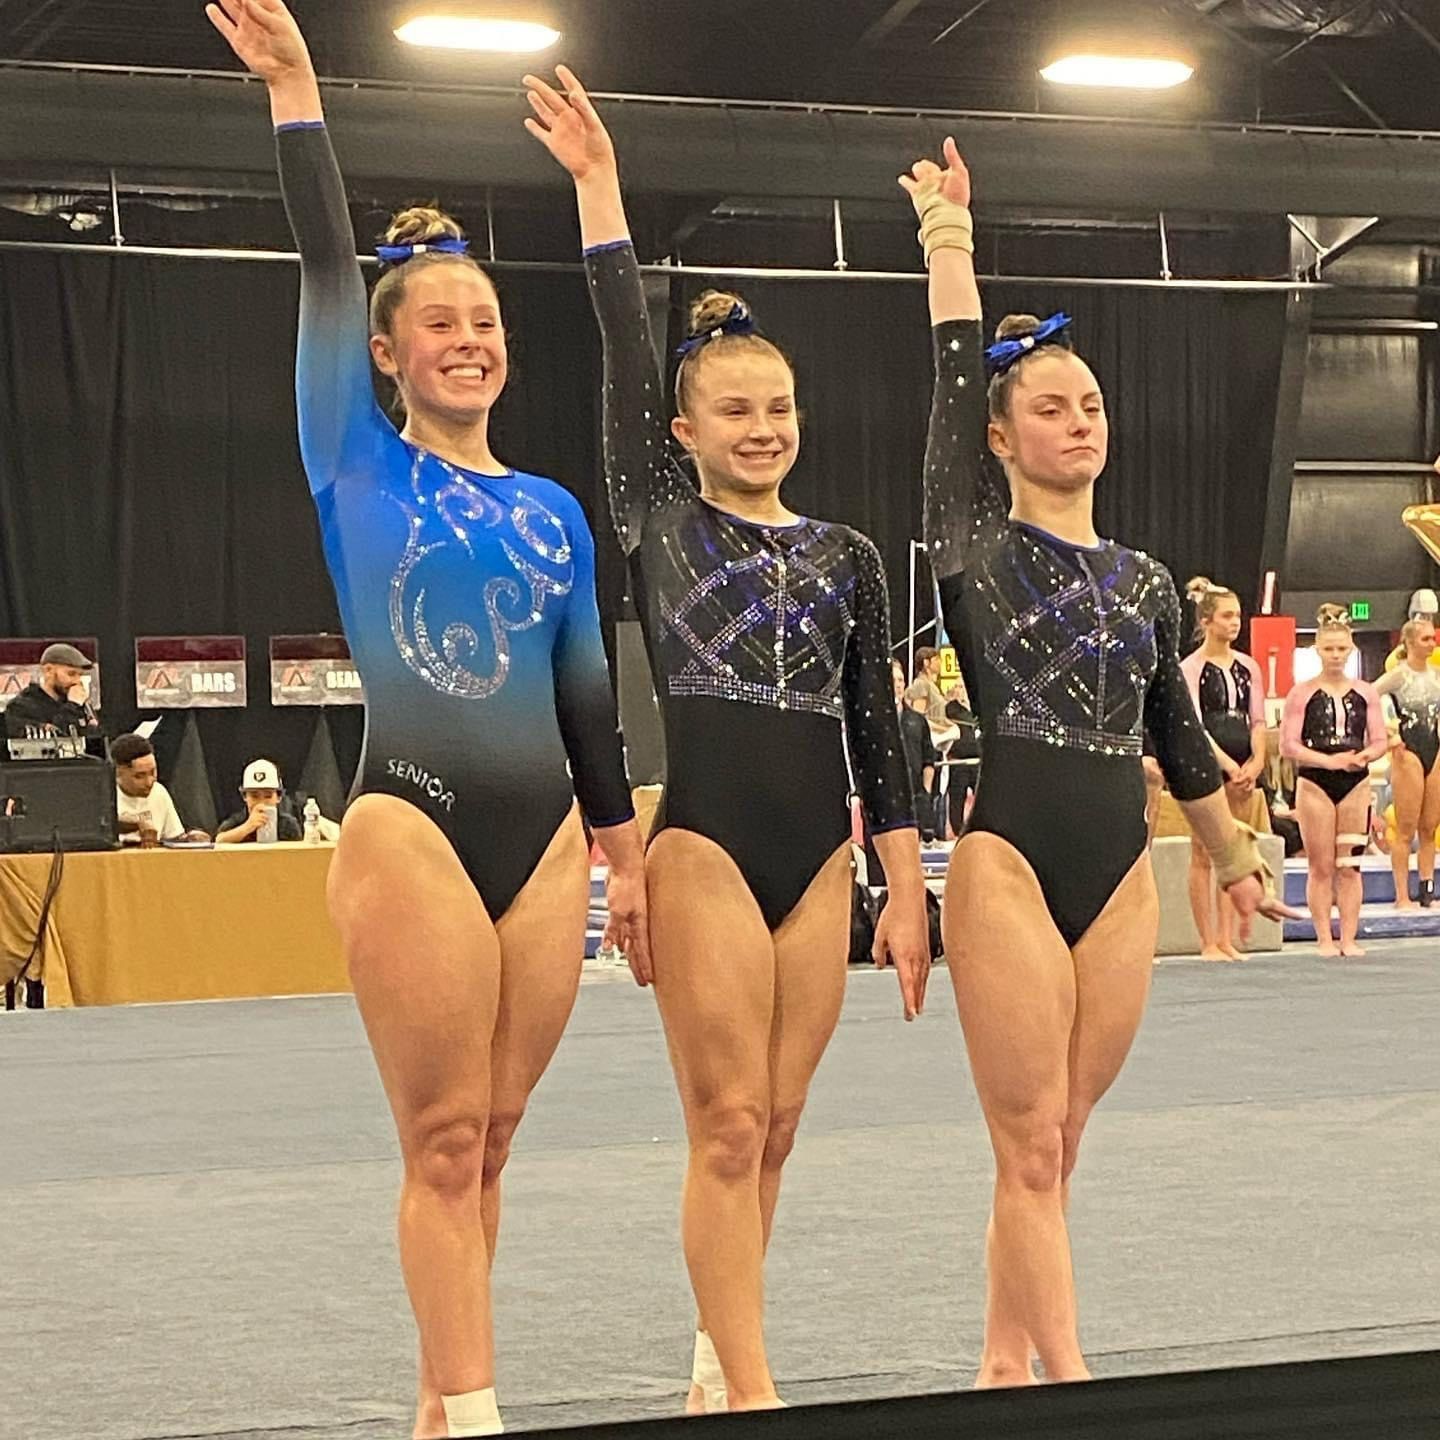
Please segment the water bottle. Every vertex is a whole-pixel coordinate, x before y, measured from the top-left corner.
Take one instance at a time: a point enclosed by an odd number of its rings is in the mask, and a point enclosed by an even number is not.
[[[321,814],[317,801],[312,797],[306,800],[303,810],[304,824],[304,841],[309,844],[318,844],[322,842],[322,836],[320,822]]]
[[[278,837],[278,828],[277,807],[273,805],[264,805],[263,810],[264,818],[256,837],[257,843],[266,844],[272,844],[276,842]]]

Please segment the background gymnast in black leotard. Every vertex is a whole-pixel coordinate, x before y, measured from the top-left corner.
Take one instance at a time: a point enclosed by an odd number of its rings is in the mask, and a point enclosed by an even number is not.
[[[925,539],[981,734],[981,773],[974,811],[952,859],[944,905],[945,943],[974,1077],[997,1159],[994,1204],[987,1243],[989,1289],[980,1385],[1028,1384],[1033,1344],[1051,1381],[1084,1378],[1065,1213],[1070,1176],[1088,1115],[1119,1072],[1144,1012],[1158,927],[1155,887],[1148,860],[1141,728],[1149,731],[1166,778],[1244,918],[1266,905],[1256,842],[1228,813],[1216,763],[1181,676],[1177,651],[1180,611],[1171,577],[1156,560],[1095,535],[1092,488],[1106,460],[1107,426],[1099,384],[1083,360],[1046,342],[1064,329],[1027,318],[1001,327],[1010,340],[992,356],[999,378],[990,388],[988,442],[1009,479],[1009,512],[986,448],[987,402],[967,171],[952,139],[945,142],[945,168],[926,160],[901,179],[918,212],[929,271],[936,377],[925,477]]]
[[[1389,746],[1380,699],[1373,685],[1347,675],[1346,668],[1355,648],[1347,610],[1335,604],[1320,608],[1315,647],[1323,669],[1313,680],[1296,685],[1287,697],[1281,733],[1281,754],[1297,763],[1296,809],[1307,860],[1307,899],[1321,955],[1362,956],[1364,952],[1357,939],[1363,895],[1360,863],[1368,848],[1371,799],[1369,765],[1383,756]],[[1331,929],[1332,905],[1339,910],[1339,943],[1337,948]]]
[[[369,316],[342,181],[325,130],[319,90],[301,32],[280,0],[223,0],[208,13],[243,62],[268,82],[283,188],[302,261],[297,392],[301,446],[342,615],[367,691],[367,749],[330,873],[329,897],[355,992],[399,1134],[404,1166],[399,1227],[401,1261],[422,1344],[416,1437],[498,1434],[489,1279],[500,1218],[500,1175],[529,1096],[557,1045],[577,993],[589,899],[588,849],[576,803],[577,792],[611,863],[611,933],[645,979],[644,873],[594,599],[592,541],[578,503],[555,482],[503,466],[489,448],[488,416],[506,381],[506,343],[498,297],[488,277],[462,253],[453,224],[435,213],[406,215]],[[370,355],[396,383],[407,417],[400,433],[375,404]],[[440,245],[414,258],[412,241]]]
[[[778,497],[800,445],[793,374],[777,347],[751,333],[745,308],[728,295],[701,301],[694,344],[680,367],[675,435],[695,461],[698,486],[675,463],[635,253],[630,243],[613,148],[600,120],[570,71],[559,72],[566,94],[527,76],[535,117],[528,126],[575,179],[589,278],[604,341],[606,474],[619,541],[627,554],[662,710],[667,752],[667,798],[647,859],[656,989],[690,1137],[682,1235],[701,1320],[689,1408],[766,1408],[779,1404],[763,1343],[763,1260],[780,1184],[811,1078],[836,1023],[844,993],[851,893],[845,744],[891,890],[875,944],[897,958],[907,1013],[919,1011],[929,964],[917,832],[892,695],[885,579],[874,545],[851,529],[794,515]]]
[[[1436,649],[1436,627],[1428,615],[1409,619],[1401,633],[1402,658],[1376,682],[1376,692],[1394,708],[1400,744],[1391,746],[1391,775],[1395,816],[1395,837],[1391,853],[1398,908],[1409,908],[1409,857],[1418,832],[1418,902],[1423,909],[1432,907],[1437,828],[1440,824],[1440,671],[1431,661]]]

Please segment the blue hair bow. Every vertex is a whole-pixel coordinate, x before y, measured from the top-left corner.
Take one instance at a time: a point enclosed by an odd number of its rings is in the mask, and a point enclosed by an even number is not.
[[[996,343],[986,350],[985,359],[987,370],[991,377],[1005,373],[1029,353],[1052,340],[1072,324],[1072,318],[1062,311],[1045,320],[1032,334],[1004,340]]]
[[[728,316],[717,326],[704,333],[690,337],[677,347],[676,354],[683,357],[688,355],[709,341],[723,335],[747,335],[755,333],[757,328],[753,319],[744,306],[736,302],[732,308]]]
[[[376,247],[377,257],[387,265],[399,265],[422,253],[437,252],[449,254],[469,255],[469,243],[460,237],[444,237],[433,241],[406,245],[380,245]]]

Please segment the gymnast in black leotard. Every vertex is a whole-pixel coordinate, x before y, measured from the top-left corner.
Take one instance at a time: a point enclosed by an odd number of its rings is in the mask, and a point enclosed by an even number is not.
[[[695,462],[694,481],[672,459],[667,410],[609,136],[572,73],[559,72],[565,95],[532,76],[526,79],[535,116],[528,126],[575,179],[587,270],[604,346],[605,469],[617,534],[627,556],[663,717],[667,759],[666,798],[647,860],[656,989],[691,1140],[684,1203],[684,1245],[701,1320],[689,1408],[764,1408],[778,1404],[762,1341],[762,1266],[780,1183],[810,1080],[839,1014],[849,943],[850,880],[847,757],[891,888],[876,944],[896,954],[908,1014],[918,1010],[929,965],[917,831],[892,693],[885,577],[874,545],[849,527],[792,514],[778,496],[800,444],[793,373],[777,347],[759,336],[737,296],[702,296],[678,375],[675,435]]]
[[[1432,907],[1437,829],[1440,825],[1440,670],[1432,661],[1436,647],[1436,627],[1427,614],[1410,619],[1402,629],[1402,658],[1376,683],[1376,692],[1394,707],[1401,745],[1391,751],[1391,774],[1395,814],[1395,838],[1391,851],[1398,907],[1409,908],[1409,856],[1418,832],[1418,902],[1423,909]]]
[[[1063,1202],[1088,1114],[1118,1074],[1143,1013],[1158,930],[1157,897],[1147,855],[1142,731],[1243,918],[1263,905],[1262,868],[1253,837],[1228,812],[1217,766],[1178,667],[1179,604],[1169,574],[1157,560],[1098,537],[1093,528],[1093,486],[1106,460],[1107,426],[1099,385],[1089,368],[1061,344],[1068,321],[1017,317],[1003,325],[991,357],[988,445],[1006,472],[1009,513],[990,456],[986,455],[987,403],[968,175],[952,139],[945,142],[945,168],[921,160],[903,181],[920,219],[929,274],[936,377],[925,473],[925,537],[951,638],[981,727],[979,794],[965,835],[956,843],[944,903],[945,943],[975,1081],[996,1155],[996,1186],[988,1241],[989,1302],[979,1384],[1022,1384],[1031,1381],[1032,1344],[1052,1381],[1084,1377]]]
[[[593,591],[593,544],[579,504],[555,482],[502,465],[490,449],[488,419],[508,373],[505,333],[495,286],[465,253],[457,225],[435,211],[409,211],[393,222],[369,316],[344,190],[326,131],[319,89],[301,33],[281,0],[220,0],[208,13],[233,50],[269,86],[284,196],[301,257],[300,342],[296,368],[300,442],[340,611],[367,693],[366,752],[329,875],[329,898],[356,996],[397,1127],[404,1164],[399,1226],[401,1260],[422,1343],[417,1437],[498,1434],[489,1279],[499,1220],[500,1179],[513,1133],[562,1033],[578,987],[591,886],[582,807],[611,863],[609,935],[646,980],[644,858],[630,800]],[[375,403],[370,356],[396,385],[406,421],[399,433]]]
[[[1296,809],[1307,861],[1307,899],[1321,955],[1363,956],[1357,939],[1363,892],[1360,865],[1369,843],[1370,790],[1369,765],[1386,753],[1388,742],[1379,695],[1367,681],[1347,677],[1346,667],[1355,649],[1347,611],[1341,606],[1325,605],[1319,611],[1315,649],[1323,665],[1320,675],[1295,686],[1287,697],[1281,732],[1281,754],[1297,763]],[[1339,906],[1339,950],[1331,933],[1331,905]]]

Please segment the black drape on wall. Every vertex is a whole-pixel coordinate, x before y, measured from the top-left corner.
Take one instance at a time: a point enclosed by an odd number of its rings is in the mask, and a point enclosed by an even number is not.
[[[251,708],[202,714],[201,729],[222,811],[229,810],[241,766],[262,752],[298,778],[314,729],[314,715],[269,706],[268,636],[337,629],[338,622],[295,438],[292,365],[298,274],[289,264],[0,252],[0,634],[96,633],[101,639],[108,730],[134,722],[133,636],[160,633],[242,633],[249,639]],[[1280,323],[1274,301],[1175,291],[1023,289],[1007,282],[986,289],[992,322],[1003,310],[1067,308],[1077,318],[1076,339],[1100,376],[1112,417],[1112,462],[1097,492],[1100,530],[1155,553],[1183,579],[1199,569],[1253,594],[1269,445],[1237,443],[1230,426],[1237,348],[1249,355]],[[793,508],[853,524],[873,536],[890,570],[895,639],[903,632],[909,538],[920,536],[920,466],[931,384],[924,287],[897,283],[764,281],[746,289],[763,325],[795,358],[806,425],[801,460],[785,491]],[[577,493],[597,533],[600,601],[607,627],[621,616],[625,576],[600,493],[598,430],[599,349],[581,276],[505,270],[498,276],[512,347],[512,380],[497,415],[496,450],[514,466],[552,475]],[[359,714],[330,712],[343,772],[348,779],[359,751]],[[181,726],[169,721],[160,732],[162,766],[179,735]],[[1253,383],[1274,387],[1273,369],[1258,364]],[[699,286],[688,278],[676,306]]]

